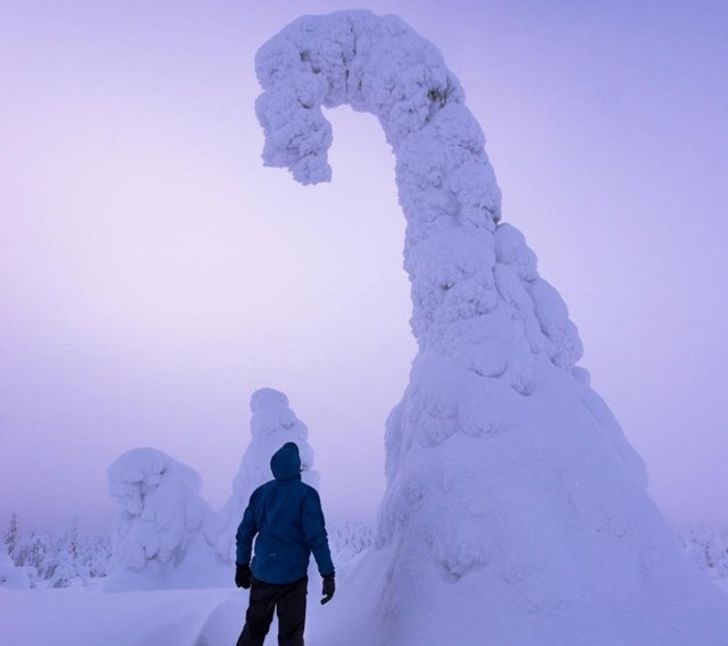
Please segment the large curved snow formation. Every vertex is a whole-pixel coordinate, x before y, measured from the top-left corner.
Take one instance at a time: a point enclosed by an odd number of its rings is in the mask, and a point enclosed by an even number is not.
[[[399,200],[407,220],[403,265],[410,276],[413,307],[411,326],[419,345],[407,391],[386,422],[387,489],[380,511],[377,544],[338,599],[343,635],[331,626],[316,644],[352,643],[351,635],[363,635],[362,643],[399,645],[451,644],[643,646],[728,644],[728,607],[685,560],[672,533],[646,493],[646,471],[605,404],[589,387],[588,372],[576,366],[583,348],[560,295],[537,271],[536,257],[516,227],[501,222],[500,193],[484,147],[483,132],[466,106],[459,80],[447,69],[438,50],[396,17],[357,11],[297,19],[259,49],[255,66],[263,91],[255,106],[266,137],[263,156],[266,165],[289,168],[297,181],[306,184],[330,180],[327,156],[333,133],[320,108],[344,104],[377,115],[395,155]],[[367,628],[351,630],[357,619]]]
[[[218,556],[225,562],[235,563],[235,535],[250,496],[255,488],[272,478],[270,464],[271,456],[287,442],[295,442],[299,448],[302,462],[302,479],[311,486],[319,487],[319,475],[313,468],[314,453],[307,441],[308,429],[290,407],[288,397],[282,392],[269,388],[262,388],[253,393],[250,400],[251,420],[251,440],[244,454],[238,471],[233,481],[233,492],[220,512],[211,517],[206,530],[207,539],[213,545]]]

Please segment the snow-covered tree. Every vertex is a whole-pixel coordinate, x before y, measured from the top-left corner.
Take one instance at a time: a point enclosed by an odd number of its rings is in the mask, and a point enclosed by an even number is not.
[[[98,533],[90,537],[84,542],[81,555],[82,560],[89,573],[89,577],[94,578],[103,577],[107,575],[109,562],[111,555],[111,547],[109,539],[106,535]]]
[[[19,534],[16,547],[13,553],[13,560],[16,566],[25,568],[29,568],[30,576],[34,583],[38,580],[44,580],[47,576],[49,564],[52,560],[53,554],[52,543],[47,533],[36,530],[31,530]]]
[[[47,552],[43,578],[47,580],[50,587],[58,588],[83,585],[90,576],[90,571],[83,554],[82,541],[78,524],[78,519],[74,517],[70,528],[56,538],[51,537],[48,542],[49,548]]]
[[[12,512],[8,528],[4,534],[3,541],[6,553],[12,557],[17,545],[19,531],[18,526],[17,514]]]
[[[74,516],[70,529],[61,537],[61,543],[63,547],[71,556],[75,560],[79,559],[81,550],[80,545],[81,540],[80,535],[78,518]]]
[[[108,472],[110,492],[118,507],[112,540],[112,563],[106,589],[113,590],[138,588],[177,587],[201,584],[210,576],[204,556],[204,547],[201,532],[209,508],[200,495],[201,478],[194,470],[154,448],[138,448],[125,452],[110,465]]]
[[[82,585],[88,577],[88,571],[83,564],[74,555],[67,546],[63,546],[54,553],[51,562],[47,565],[45,576],[50,587],[57,588],[76,586]]]
[[[583,346],[562,297],[538,272],[536,256],[515,226],[502,221],[500,194],[480,126],[466,106],[464,92],[437,49],[397,18],[360,11],[301,17],[259,48],[255,68],[263,91],[255,106],[265,134],[265,165],[288,168],[303,185],[329,180],[331,171],[326,158],[333,134],[322,110],[344,104],[377,116],[395,155],[398,196],[407,221],[403,264],[410,277],[413,309],[411,326],[419,346],[405,394],[388,419],[385,435],[387,488],[380,512],[375,547],[357,569],[347,598],[355,601],[345,639],[332,628],[320,645],[351,643],[352,621],[373,615],[381,635],[366,634],[366,642],[402,646],[430,644],[565,644],[665,646],[728,643],[728,605],[686,560],[666,522],[648,496],[646,470],[603,400],[590,388],[588,371],[578,366]],[[347,612],[344,600],[333,612]]]
[[[232,494],[222,510],[211,518],[206,531],[208,539],[223,562],[235,562],[235,534],[250,496],[254,489],[272,478],[269,459],[285,442],[295,442],[299,448],[302,464],[302,480],[316,488],[320,482],[319,474],[313,470],[314,453],[307,441],[308,430],[305,424],[299,420],[289,405],[288,397],[282,392],[269,388],[256,390],[251,396],[250,405],[251,414],[250,431],[251,437],[234,480]]]

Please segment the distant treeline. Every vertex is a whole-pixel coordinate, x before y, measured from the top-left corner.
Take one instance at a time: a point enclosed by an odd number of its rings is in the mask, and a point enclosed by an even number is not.
[[[85,534],[80,531],[77,520],[73,520],[65,530],[57,532],[41,531],[35,528],[23,526],[17,514],[12,514],[6,529],[2,534],[2,544],[0,548],[0,587],[8,587],[10,576],[4,571],[11,567],[23,572],[14,572],[12,587],[63,587],[84,586],[107,574],[111,563],[112,553],[110,536],[102,533]],[[346,561],[369,548],[373,542],[373,531],[367,523],[359,521],[345,521],[332,526],[329,531],[332,552],[339,561]]]
[[[78,522],[74,519],[66,530],[57,533],[23,527],[16,514],[12,513],[7,529],[2,533],[5,567],[9,558],[14,567],[24,570],[24,578],[30,587],[65,587],[86,585],[91,579],[106,576],[111,553],[109,536],[101,533],[84,534],[79,531]]]

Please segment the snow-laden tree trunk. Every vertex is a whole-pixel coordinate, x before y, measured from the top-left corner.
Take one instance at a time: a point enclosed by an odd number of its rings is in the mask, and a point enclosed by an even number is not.
[[[404,265],[410,277],[413,308],[411,327],[419,345],[407,390],[386,424],[387,488],[380,512],[376,547],[362,563],[350,586],[350,597],[342,590],[338,612],[350,611],[346,641],[332,628],[316,639],[317,645],[351,643],[350,634],[360,634],[366,644],[527,644],[652,646],[728,643],[727,606],[689,566],[671,532],[646,493],[645,469],[603,401],[589,387],[589,373],[575,365],[583,353],[579,336],[557,291],[537,273],[536,256],[513,225],[501,223],[500,194],[478,124],[466,106],[459,81],[447,68],[439,51],[397,18],[360,11],[299,18],[260,48],[255,65],[263,91],[255,107],[266,137],[263,156],[266,165],[289,168],[297,181],[307,184],[330,180],[327,152],[333,136],[321,108],[344,104],[377,115],[395,155],[399,200],[407,220]],[[356,632],[350,627],[357,617],[370,629]],[[371,636],[371,626],[379,627],[378,643]]]
[[[302,464],[302,480],[311,486],[318,487],[320,474],[313,470],[314,453],[307,441],[308,429],[289,406],[289,400],[283,392],[264,387],[254,392],[250,399],[251,420],[250,424],[251,440],[243,455],[239,469],[233,481],[233,491],[224,508],[210,518],[206,530],[207,539],[214,546],[219,558],[228,563],[234,563],[236,547],[235,539],[236,531],[253,490],[273,477],[270,468],[270,461],[273,454],[287,442],[295,442],[299,448]]]

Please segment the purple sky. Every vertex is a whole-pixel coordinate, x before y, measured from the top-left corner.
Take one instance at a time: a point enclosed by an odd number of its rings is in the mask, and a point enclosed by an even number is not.
[[[0,344],[0,526],[14,509],[30,523],[57,523],[76,515],[101,527],[113,511],[106,493],[106,465],[122,451],[140,445],[156,446],[199,470],[213,506],[224,502],[248,438],[248,395],[261,385],[283,389],[310,430],[327,510],[345,516],[373,514],[383,489],[383,420],[405,386],[414,343],[408,332],[409,292],[401,261],[404,219],[396,203],[392,158],[375,118],[342,108],[329,114],[334,126],[333,184],[311,188],[298,187],[286,173],[261,167],[262,136],[251,105],[259,92],[252,63],[257,46],[298,15],[353,7],[341,2],[89,2],[0,3]],[[728,6],[723,2],[361,2],[358,6],[400,15],[439,47],[465,87],[469,106],[481,123],[504,196],[504,217],[522,230],[539,257],[540,272],[563,294],[586,345],[584,365],[648,465],[654,498],[676,520],[728,520],[727,504],[728,406],[726,387],[728,308],[725,302],[728,196]]]

